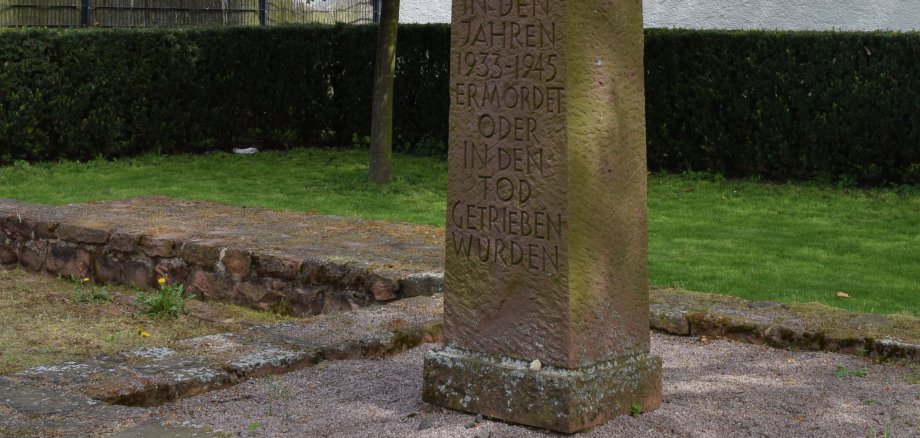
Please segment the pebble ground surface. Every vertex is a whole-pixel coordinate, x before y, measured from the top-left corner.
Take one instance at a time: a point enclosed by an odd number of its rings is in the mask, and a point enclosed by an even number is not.
[[[820,352],[794,352],[756,345],[653,334],[652,351],[664,360],[664,403],[660,409],[634,417],[620,417],[601,427],[575,436],[601,437],[883,437],[920,437],[920,386],[915,365],[883,364],[852,356]],[[423,353],[435,345],[428,344],[385,359],[334,361],[280,376],[252,380],[231,389],[209,393],[159,408],[157,415],[183,423],[206,426],[231,436],[288,437],[480,437],[500,438],[557,436],[556,434],[486,419],[477,423],[474,416],[427,405],[420,400]]]

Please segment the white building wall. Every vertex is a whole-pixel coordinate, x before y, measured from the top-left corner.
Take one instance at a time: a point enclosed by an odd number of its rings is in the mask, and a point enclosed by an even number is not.
[[[920,0],[645,0],[645,27],[671,27],[694,28],[808,30],[920,30]]]
[[[451,20],[451,0],[400,0],[400,23],[449,23]]]
[[[644,0],[645,27],[713,28],[724,29],[839,30],[920,30],[920,0]],[[401,0],[400,21],[407,23],[450,23],[450,0]]]

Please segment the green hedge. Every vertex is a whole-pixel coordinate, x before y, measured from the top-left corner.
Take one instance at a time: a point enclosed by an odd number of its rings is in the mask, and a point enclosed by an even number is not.
[[[649,162],[654,169],[715,171],[730,177],[758,176],[775,180],[804,179],[829,179],[876,185],[888,183],[920,183],[920,33],[766,32],[664,30],[649,30],[646,34],[646,74]]]
[[[20,160],[86,159],[101,156],[110,158],[148,153],[183,153],[251,146],[278,148],[300,145],[351,145],[365,140],[369,133],[375,29],[369,26],[298,26],[177,29],[50,30],[46,29],[0,30],[0,164]],[[414,25],[400,29],[401,50],[398,68],[395,141],[409,151],[446,137],[449,34],[445,26]]]
[[[345,146],[365,142],[369,134],[375,28],[368,26],[303,26],[274,28],[249,27],[190,29],[109,30],[0,30],[0,164],[16,160],[86,159],[97,156],[116,157],[152,152],[181,153],[249,146],[276,148],[305,145]],[[730,177],[759,177],[776,180],[825,179],[870,184],[920,183],[920,33],[880,33],[647,30],[646,52],[649,165],[657,170],[718,172]],[[447,134],[449,29],[446,25],[406,25],[399,31],[394,132],[398,149],[414,153],[444,155]]]

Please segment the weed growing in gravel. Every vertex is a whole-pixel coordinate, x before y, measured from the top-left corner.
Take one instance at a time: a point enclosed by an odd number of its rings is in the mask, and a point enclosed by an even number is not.
[[[280,401],[281,415],[286,421],[290,416],[289,408],[293,393],[292,389],[287,385],[281,382],[274,376],[270,376],[267,380],[268,382],[267,399],[268,397],[267,416],[274,416],[274,401]]]
[[[891,419],[889,416],[888,422],[882,435],[880,437],[874,429],[870,429],[869,438],[891,438],[893,437],[891,429]]]
[[[869,371],[865,368],[861,369],[857,369],[851,370],[846,367],[842,366],[838,366],[834,375],[838,378],[857,377],[864,377],[868,375]]]
[[[633,403],[630,408],[630,415],[634,417],[637,417],[642,411],[642,405],[637,403]]]
[[[258,430],[261,426],[262,425],[258,422],[252,422],[247,425],[247,430],[250,431],[254,431]]]
[[[138,293],[137,302],[151,318],[174,317],[188,312],[187,303],[191,297],[185,295],[185,288],[182,284],[178,284],[169,285],[164,278],[160,278],[158,282],[161,289],[156,293],[149,296],[143,292]]]

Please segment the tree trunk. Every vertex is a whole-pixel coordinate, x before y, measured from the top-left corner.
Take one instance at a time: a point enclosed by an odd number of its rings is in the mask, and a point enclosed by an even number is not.
[[[393,93],[399,8],[399,0],[381,0],[374,89],[370,155],[369,181],[384,185],[392,180],[392,130],[393,108]]]

